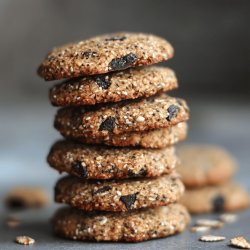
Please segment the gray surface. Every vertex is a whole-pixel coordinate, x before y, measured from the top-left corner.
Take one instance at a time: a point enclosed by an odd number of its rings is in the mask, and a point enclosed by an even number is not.
[[[1,114],[1,120],[0,129],[1,133],[0,156],[0,166],[2,172],[0,176],[0,195],[2,199],[6,191],[14,185],[22,184],[43,186],[52,196],[53,186],[58,176],[56,172],[48,167],[44,159],[51,144],[59,136],[52,128],[53,115],[56,109],[51,108],[45,100],[43,104],[14,107],[9,106],[8,113],[0,108]],[[235,178],[240,182],[250,191],[249,174],[249,162],[250,134],[249,130],[250,118],[249,111],[250,105],[245,103],[241,103],[237,100],[233,100],[229,103],[222,104],[221,100],[217,102],[210,103],[206,102],[199,102],[196,97],[197,102],[189,100],[192,112],[192,117],[190,121],[190,132],[189,141],[214,143],[218,143],[227,147],[235,156],[240,163],[240,171],[236,174]],[[219,243],[203,243],[198,241],[198,235],[187,231],[180,235],[173,237],[136,244],[88,243],[83,243],[67,241],[57,238],[53,236],[50,228],[49,219],[55,210],[55,206],[51,200],[51,205],[45,209],[37,212],[32,212],[20,215],[23,220],[22,226],[18,229],[11,230],[3,227],[3,220],[9,214],[1,207],[0,250],[7,250],[24,249],[20,246],[13,242],[15,236],[25,234],[35,238],[37,242],[31,249],[151,249],[211,249],[216,246],[219,249],[229,249],[226,245],[227,241]],[[250,231],[249,227],[250,217],[250,210],[240,213],[239,221],[235,224],[229,225],[220,230],[211,233],[225,235],[228,239],[233,236],[238,235],[244,235],[249,237]]]

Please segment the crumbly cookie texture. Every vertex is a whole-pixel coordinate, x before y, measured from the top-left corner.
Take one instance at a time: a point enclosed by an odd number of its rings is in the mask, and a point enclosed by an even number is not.
[[[9,191],[7,195],[5,202],[7,207],[13,209],[38,208],[45,206],[48,202],[48,197],[44,190],[40,188],[32,187],[16,187]]]
[[[235,161],[231,155],[224,149],[216,145],[192,144],[182,145],[179,149],[178,147],[177,153],[180,159],[180,164],[177,165],[177,170],[180,174],[184,183],[188,188],[192,188],[209,185],[216,185],[221,184],[229,180],[233,175],[235,171],[237,165]]]
[[[90,146],[71,141],[60,141],[55,143],[51,149],[47,158],[50,165],[60,172],[66,172],[71,175],[79,177],[83,179],[114,179],[146,177],[154,177],[171,173],[175,167],[177,160],[174,148],[172,147],[157,150],[153,149],[118,148],[107,147],[103,146]]]
[[[131,212],[109,213],[111,212],[88,213],[78,210],[70,208],[63,208],[57,211],[52,220],[53,229],[56,234],[67,239],[79,240],[86,241],[84,240],[99,241],[119,241],[136,242],[165,237],[182,232],[190,221],[189,215],[186,209],[179,204],[170,204],[169,206],[152,209],[145,209]]]
[[[148,97],[163,92],[169,91],[177,88],[178,86],[177,80],[175,74],[171,69],[163,67],[157,67],[149,67],[131,68],[127,70],[102,75],[92,76],[87,76],[80,78],[74,78],[56,85],[50,89],[49,97],[52,104],[56,106],[73,106],[94,105],[98,103],[115,102],[122,101],[120,100],[135,99],[141,97]]]
[[[157,178],[149,179],[135,179],[100,181],[90,181],[82,180],[76,177],[67,176],[58,181],[55,188],[55,201],[68,204],[86,211],[125,211],[142,208],[164,206],[176,202],[180,198],[184,191],[184,186],[175,173],[174,174],[162,176]]]
[[[218,186],[210,186],[197,189],[191,189],[186,190],[183,196],[180,201],[191,213],[206,213],[211,212],[234,211],[238,210],[243,209],[249,206],[250,202],[248,193],[244,189],[237,185],[233,183],[228,183]]]
[[[102,138],[95,138],[83,136],[74,137],[74,139],[80,142],[90,144],[102,144],[119,147],[134,146],[138,146],[144,148],[165,148],[185,139],[187,135],[188,126],[186,122],[182,122],[170,127],[159,129],[145,131],[139,132],[131,132],[119,135],[109,134]],[[70,135],[68,138],[71,139]]]
[[[175,125],[180,122],[188,120],[189,116],[189,111],[186,102],[181,99],[170,97],[164,94],[159,95],[143,99],[130,101],[126,101],[113,104],[107,104],[100,107],[93,107],[89,106],[84,108],[81,107],[77,108],[65,108],[59,109],[55,118],[55,128],[60,131],[63,136],[70,138],[84,137],[103,138],[109,135],[115,134],[115,135],[138,131],[143,131],[152,129],[156,129],[168,127]]]
[[[172,46],[164,39],[150,34],[136,33],[121,32],[98,36],[82,41],[65,45],[54,49],[49,53],[38,69],[38,74],[46,80],[57,80],[65,78],[70,78],[88,75],[102,74],[105,73],[122,70],[132,67],[154,64],[172,58],[174,53]]]

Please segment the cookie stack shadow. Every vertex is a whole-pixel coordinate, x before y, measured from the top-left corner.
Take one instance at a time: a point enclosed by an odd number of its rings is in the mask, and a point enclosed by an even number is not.
[[[188,108],[184,100],[168,96],[165,92],[178,88],[177,80],[173,71],[169,68],[156,66],[148,66],[170,59],[173,55],[173,49],[169,43],[163,39],[152,35],[132,33],[117,33],[97,37],[87,40],[54,49],[45,59],[38,69],[38,74],[47,80],[71,79],[55,85],[50,91],[50,98],[52,105],[61,106],[56,115],[54,125],[65,139],[55,143],[49,152],[48,159],[50,166],[61,172],[66,172],[68,175],[60,179],[55,186],[55,198],[56,202],[68,204],[70,207],[59,209],[54,216],[52,221],[54,230],[57,235],[70,239],[79,240],[110,241],[128,241],[135,242],[169,236],[183,231],[190,220],[186,207],[177,203],[184,192],[184,187],[175,169],[178,160],[175,151],[174,144],[185,139],[187,132]]]
[[[250,200],[249,195],[244,188],[234,182],[232,178],[237,168],[237,164],[231,154],[221,147],[216,145],[196,144],[186,144],[177,149],[178,155],[180,159],[180,163],[177,167],[177,170],[182,177],[182,180],[186,187],[186,191],[180,202],[187,207],[190,213],[197,214],[201,213],[224,212],[230,212],[240,210],[246,208],[250,205]]]

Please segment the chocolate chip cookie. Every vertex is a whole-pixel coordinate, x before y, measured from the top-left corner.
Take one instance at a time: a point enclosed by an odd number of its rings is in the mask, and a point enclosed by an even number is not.
[[[75,142],[69,141],[60,141],[55,143],[49,152],[48,159],[49,165],[61,172],[66,172],[71,175],[79,177],[83,179],[118,179],[144,177],[154,177],[171,173],[175,167],[177,160],[174,148],[172,147],[157,150],[149,149],[121,148],[116,148],[101,146],[90,146]]]
[[[116,135],[131,132],[169,127],[181,122],[188,120],[189,116],[189,111],[186,102],[182,99],[170,97],[165,94],[159,95],[143,99],[122,102],[93,107],[92,106],[73,108],[71,107],[59,109],[55,118],[55,128],[61,132],[61,134],[67,138],[87,137],[96,138],[102,138],[112,134]]]
[[[164,39],[151,34],[135,33],[122,32],[98,36],[78,42],[69,44],[53,49],[47,56],[39,67],[38,72],[39,75],[46,80],[57,80],[65,78],[70,78],[88,75],[102,74],[114,71],[118,71],[133,67],[154,64],[172,58],[174,53],[171,45]]]
[[[116,180],[95,181],[91,180],[83,180],[76,177],[68,176],[61,179],[57,182],[55,189],[55,201],[57,202],[66,203],[74,207],[87,211],[125,211],[149,207],[155,207],[167,205],[176,202],[180,198],[184,191],[184,187],[178,176],[174,172],[170,175],[166,175],[156,178]]]
[[[55,233],[61,237],[69,239],[85,241],[115,241],[138,242],[152,239],[165,237],[182,232],[190,221],[190,218],[186,208],[179,204],[170,204],[169,206],[152,209],[145,209],[137,211],[112,213],[108,212],[86,212],[71,208],[63,208],[57,211],[52,219],[53,229]]]

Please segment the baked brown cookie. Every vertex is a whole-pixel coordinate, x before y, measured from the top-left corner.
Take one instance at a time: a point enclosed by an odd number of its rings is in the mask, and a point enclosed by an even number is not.
[[[69,239],[85,241],[117,241],[136,242],[165,237],[182,232],[190,221],[190,217],[185,207],[179,204],[170,204],[169,206],[152,209],[146,209],[130,212],[119,212],[115,213],[107,212],[86,212],[71,208],[62,208],[56,212],[52,220],[53,230],[58,236]]]
[[[12,189],[11,189],[8,193],[5,200],[6,206],[11,209],[18,209],[35,208],[39,208],[45,206],[48,202],[48,197],[44,190],[40,188],[32,187],[16,187]]]
[[[184,196],[181,198],[180,203],[187,207],[188,210],[192,213],[202,213],[215,212],[234,211],[242,209],[248,207],[250,201],[249,196],[245,190],[240,186],[233,183],[226,183],[219,186],[211,186],[203,187],[198,189],[194,189],[186,190]]]
[[[47,158],[50,165],[51,166],[61,172],[66,172],[71,175],[77,176],[83,179],[119,179],[145,177],[156,177],[165,174],[171,173],[175,167],[177,160],[174,149],[173,147],[158,150],[153,149],[116,148],[101,146],[90,146],[71,141],[60,141],[55,143],[51,149]]]
[[[61,179],[57,182],[55,189],[55,201],[57,202],[66,203],[74,207],[87,211],[125,211],[142,208],[163,206],[177,201],[184,192],[184,186],[175,173],[169,175],[165,175],[157,178],[114,180],[97,181],[89,180],[85,180],[75,177],[68,176]]]
[[[142,131],[167,127],[174,125],[180,122],[186,121],[189,117],[189,113],[187,105],[185,101],[181,99],[170,97],[165,94],[151,97],[144,99],[108,104],[102,106],[94,107],[93,106],[73,108],[65,108],[59,109],[55,118],[55,128],[61,132],[61,134],[67,138],[76,138],[80,136],[96,138],[102,138],[108,135],[113,134],[117,135],[137,131]]]
[[[135,99],[141,97],[148,97],[163,92],[169,91],[178,87],[177,80],[175,74],[171,69],[162,67],[142,67],[138,68],[131,68],[124,71],[121,71],[108,74],[93,76],[88,76],[81,78],[74,78],[56,85],[50,89],[49,97],[52,104],[56,106],[71,106],[94,105],[98,103],[115,102],[122,101],[120,100]]]
[[[185,139],[187,135],[188,126],[186,122],[181,122],[176,125],[166,128],[159,129],[140,132],[132,132],[119,135],[109,134],[105,137],[101,138],[95,138],[83,136],[75,137],[74,139],[80,142],[91,144],[103,144],[107,145],[120,147],[131,146],[139,146],[145,148],[162,148],[167,147]]]
[[[236,163],[232,157],[227,151],[220,147],[216,145],[192,144],[188,144],[178,148],[177,152],[180,159],[180,164],[178,164],[177,169],[178,173],[182,176],[183,183],[189,188],[204,186],[209,185],[217,185],[227,181],[232,177],[236,168]]]
[[[49,53],[38,69],[38,74],[46,80],[57,80],[65,78],[70,78],[88,75],[102,74],[105,73],[122,70],[132,67],[154,64],[169,59],[173,57],[173,48],[167,41],[162,38],[149,34],[137,33],[122,32],[98,36],[82,41],[65,45],[54,49]]]

